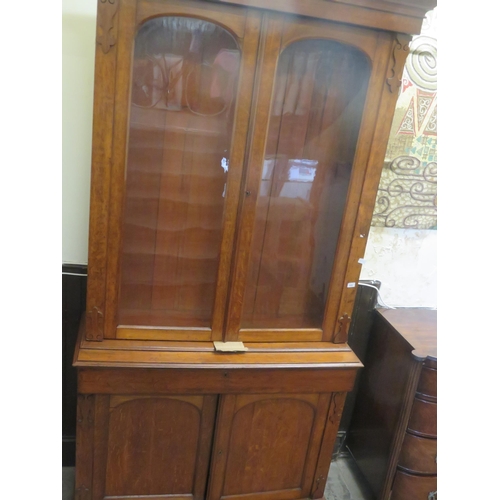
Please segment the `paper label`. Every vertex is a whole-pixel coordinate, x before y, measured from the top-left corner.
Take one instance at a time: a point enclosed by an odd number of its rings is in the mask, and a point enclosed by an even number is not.
[[[244,346],[243,342],[230,342],[214,341],[213,343],[216,351],[221,352],[243,352],[248,351],[248,348]]]

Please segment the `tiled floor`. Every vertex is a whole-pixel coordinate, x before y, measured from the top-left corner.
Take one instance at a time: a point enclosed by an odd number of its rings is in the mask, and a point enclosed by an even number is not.
[[[74,471],[75,471],[74,467],[62,467],[62,500],[73,500],[74,494],[74,482],[75,478]]]
[[[325,490],[325,500],[373,500],[373,496],[365,482],[352,458],[339,458],[332,462],[330,468],[327,483]]]
[[[353,461],[349,458],[340,458],[331,463],[327,484],[325,491],[325,500],[373,500],[358,471]],[[74,468],[70,467],[63,467],[62,480],[63,478],[62,491],[62,500],[73,500],[74,480]]]

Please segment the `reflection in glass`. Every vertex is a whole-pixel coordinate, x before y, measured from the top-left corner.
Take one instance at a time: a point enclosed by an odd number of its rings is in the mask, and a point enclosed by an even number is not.
[[[367,59],[356,49],[329,40],[303,40],[292,44],[284,50],[280,57],[277,70],[265,158],[262,172],[251,252],[249,272],[245,290],[242,328],[321,328],[338,235],[343,213],[370,71]]]
[[[214,300],[222,231],[222,222],[235,99],[241,52],[230,32],[210,22],[186,17],[161,17],[145,22],[136,36],[134,53],[126,178],[126,192],[122,248],[119,324],[182,327],[209,327]]]

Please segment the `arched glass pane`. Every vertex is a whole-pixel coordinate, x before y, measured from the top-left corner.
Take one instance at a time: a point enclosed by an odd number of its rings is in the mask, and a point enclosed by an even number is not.
[[[184,327],[209,327],[214,300],[222,232],[222,223],[237,84],[241,54],[233,36],[223,28],[211,22],[187,17],[159,17],[146,22],[137,33],[134,49],[123,234],[119,318],[119,324]]]
[[[340,226],[343,214],[370,72],[368,59],[356,49],[330,40],[302,40],[289,45],[280,56],[277,70],[265,158],[259,192],[242,321],[242,328],[321,328]]]

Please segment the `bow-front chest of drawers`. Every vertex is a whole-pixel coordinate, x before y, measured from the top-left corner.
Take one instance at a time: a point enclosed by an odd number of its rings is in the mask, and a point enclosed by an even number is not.
[[[437,385],[436,311],[416,308],[404,308],[393,310],[377,310],[371,334],[365,368],[361,376],[360,388],[347,441],[348,447],[371,487],[378,500],[432,500],[437,497]]]

